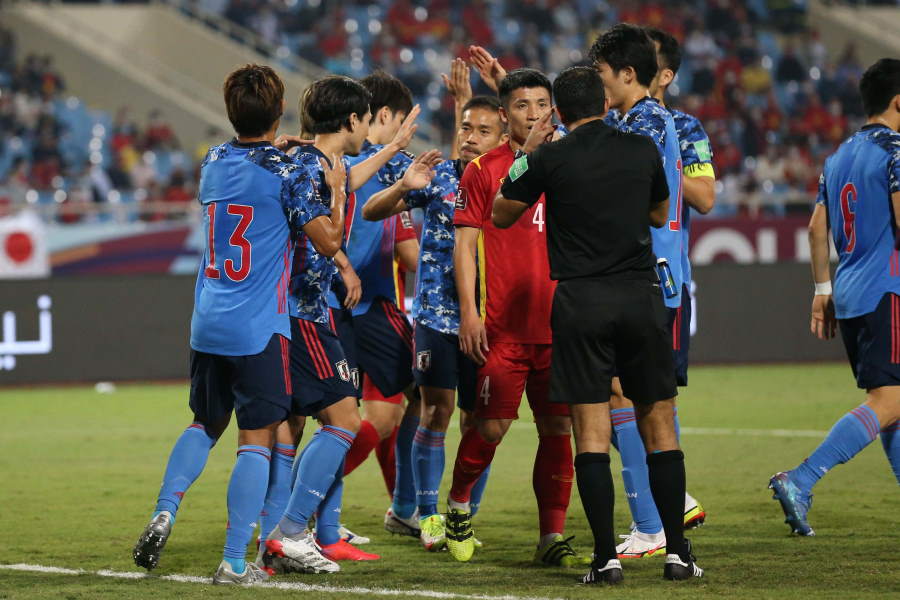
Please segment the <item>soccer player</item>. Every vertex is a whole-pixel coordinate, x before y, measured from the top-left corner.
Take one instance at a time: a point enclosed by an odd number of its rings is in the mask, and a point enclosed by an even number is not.
[[[459,159],[442,161],[432,170],[432,159],[439,159],[435,151],[418,157],[394,185],[372,196],[363,209],[365,219],[384,219],[409,208],[422,208],[424,212],[421,253],[412,312],[415,326],[413,373],[422,397],[421,421],[413,445],[413,461],[422,545],[429,551],[438,551],[446,545],[445,521],[438,511],[438,495],[445,464],[444,440],[453,411],[457,389],[461,405],[472,407],[475,399],[475,364],[458,349],[459,303],[454,279],[453,260],[454,233],[453,220],[459,188],[459,180],[468,164],[500,143],[504,130],[496,97],[479,96],[461,106],[461,122],[457,137]]]
[[[514,153],[522,148],[531,126],[550,108],[550,84],[545,75],[529,68],[510,71],[500,86],[501,116],[509,125],[510,141],[473,160],[463,173],[454,216],[455,227],[454,270],[460,305],[459,347],[479,365],[477,379],[476,425],[464,433],[456,457],[450,494],[446,536],[449,551],[455,560],[469,561],[475,549],[471,519],[471,490],[492,460],[497,446],[516,418],[524,390],[534,413],[539,439],[533,474],[533,484],[538,506],[540,535],[535,561],[566,566],[577,563],[574,551],[562,535],[574,475],[570,442],[571,424],[566,405],[548,403],[551,332],[549,327],[550,309],[554,286],[549,277],[543,200],[528,211],[526,220],[503,232],[490,223],[493,198],[514,159]]]
[[[292,386],[287,366],[290,331],[287,293],[293,249],[292,236],[299,228],[322,253],[333,253],[339,248],[343,227],[342,205],[323,205],[315,200],[312,181],[306,169],[275,148],[273,142],[284,107],[283,83],[269,66],[248,65],[231,73],[225,81],[224,94],[228,116],[238,136],[233,141],[211,148],[201,166],[199,200],[203,207],[206,247],[197,280],[191,331],[191,383],[190,406],[195,418],[176,443],[170,456],[154,514],[133,551],[136,565],[153,569],[169,536],[183,495],[201,473],[210,451],[227,426],[232,411],[236,412],[239,430],[237,459],[228,488],[228,520],[224,557],[212,581],[218,584],[253,584],[269,577],[256,564],[244,562],[247,546],[265,497],[271,449],[276,428],[289,414]],[[327,169],[327,184],[343,190],[344,169]]]
[[[859,388],[866,389],[866,401],[837,421],[821,445],[806,460],[792,470],[775,474],[769,483],[793,533],[805,536],[815,535],[807,519],[814,485],[835,466],[849,461],[881,433],[883,447],[894,473],[900,484],[900,329],[900,255],[896,241],[900,222],[900,59],[881,59],[866,70],[859,85],[867,122],[825,161],[816,204],[809,226],[809,239],[815,288],[810,325],[812,333],[821,339],[832,339],[838,326]],[[839,257],[833,289],[830,277],[828,232],[829,228]]]

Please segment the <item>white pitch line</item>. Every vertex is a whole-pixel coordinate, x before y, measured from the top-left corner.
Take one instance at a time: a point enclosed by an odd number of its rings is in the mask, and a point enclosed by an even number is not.
[[[562,600],[557,598],[533,597],[506,595],[467,594],[424,590],[397,590],[381,588],[349,587],[332,586],[291,582],[266,582],[252,586],[256,587],[291,591],[318,592],[334,594],[351,594],[375,596],[410,597],[419,597],[443,599],[461,598],[467,600]],[[131,579],[156,579],[181,583],[211,584],[211,578],[175,574],[158,576],[140,572],[121,572],[109,570],[88,571],[80,569],[71,569],[49,566],[18,563],[20,564],[0,564],[1,570],[73,575],[91,575],[110,578]]]
[[[681,433],[688,435],[738,436],[761,437],[804,437],[817,438],[824,437],[828,431],[810,430],[772,429],[715,428],[693,427],[681,427]],[[533,423],[524,420],[517,421],[512,425],[516,428],[523,428],[534,429]]]

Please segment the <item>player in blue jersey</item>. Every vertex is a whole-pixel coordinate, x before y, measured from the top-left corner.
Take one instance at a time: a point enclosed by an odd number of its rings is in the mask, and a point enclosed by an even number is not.
[[[900,480],[900,313],[900,147],[900,59],[881,59],[867,70],[859,83],[867,123],[847,140],[825,161],[816,204],[809,226],[809,240],[815,288],[810,325],[812,333],[821,339],[831,339],[839,328],[858,387],[866,390],[866,401],[837,421],[821,445],[795,469],[775,474],[769,483],[793,533],[805,536],[815,535],[806,517],[811,506],[813,485],[836,465],[849,461],[881,433],[882,443],[896,479]],[[832,290],[828,236],[829,228],[839,259]]]
[[[413,458],[422,543],[427,550],[438,551],[446,544],[444,519],[438,512],[438,492],[445,465],[444,440],[458,391],[461,406],[474,407],[476,366],[459,349],[459,302],[456,290],[453,265],[454,232],[453,219],[462,173],[468,163],[499,145],[505,128],[499,114],[500,103],[496,98],[480,96],[472,99],[462,106],[462,117],[457,139],[459,159],[442,161],[434,165],[439,156],[435,150],[418,157],[395,184],[372,197],[363,209],[365,219],[383,219],[408,208],[424,209],[424,221],[413,311],[415,347],[413,373],[422,395],[421,421],[413,446]]]
[[[602,79],[610,109],[617,111],[607,116],[606,123],[621,131],[645,135],[654,141],[661,157],[670,193],[668,222],[660,229],[650,228],[655,256],[667,261],[674,283],[673,293],[664,296],[665,305],[670,309],[670,325],[673,324],[682,300],[683,277],[682,258],[682,161],[673,117],[650,93],[649,88],[658,72],[656,49],[644,30],[634,25],[620,23],[599,37],[590,49],[590,58]],[[690,543],[683,536],[683,512],[673,513],[675,503],[662,501],[660,494],[686,493],[683,455],[680,450],[657,454],[647,455],[637,427],[634,405],[624,397],[618,378],[613,378],[613,394],[610,403],[614,443],[620,452],[623,464],[623,478],[635,526],[630,542],[636,541],[635,532],[643,538],[640,549],[619,546],[620,556],[626,558],[666,553],[666,565],[689,566],[692,562]],[[658,483],[668,477],[670,486],[663,486]]]
[[[272,145],[284,107],[284,85],[271,68],[250,64],[231,73],[225,81],[224,94],[228,116],[238,136],[233,141],[211,148],[201,166],[199,198],[203,210],[206,245],[197,280],[191,328],[191,383],[190,406],[195,418],[171,452],[154,514],[134,549],[133,556],[137,565],[150,569],[155,567],[175,520],[176,513],[185,492],[202,471],[212,447],[228,425],[233,410],[239,426],[237,459],[228,489],[228,518],[224,557],[212,581],[218,584],[251,584],[268,578],[265,572],[243,558],[264,500],[275,429],[289,414],[292,386],[287,366],[290,325],[288,314],[288,288],[294,236],[299,230],[323,253],[339,249],[343,226],[342,211],[315,201],[310,173]],[[329,171],[329,181],[342,188],[342,171]]]

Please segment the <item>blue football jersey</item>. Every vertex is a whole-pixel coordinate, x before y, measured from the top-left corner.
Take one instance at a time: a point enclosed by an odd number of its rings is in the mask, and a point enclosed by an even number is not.
[[[605,120],[607,124],[621,131],[640,134],[652,138],[660,154],[670,192],[668,222],[661,228],[651,228],[654,254],[658,257],[664,257],[668,262],[678,294],[671,298],[664,298],[666,306],[673,308],[681,306],[681,294],[684,277],[682,263],[682,253],[683,237],[681,229],[682,209],[682,162],[677,133],[673,119],[669,112],[654,99],[648,96],[638,101],[625,115],[619,116],[617,112],[610,111]]]
[[[696,165],[711,164],[713,155],[709,139],[699,119],[693,116],[676,109],[668,109],[673,118],[679,143],[682,163],[682,173],[687,172]],[[684,282],[689,285],[692,278],[692,273],[689,254],[689,244],[691,211],[689,205],[682,201],[682,209],[681,228],[683,240],[682,245],[682,269]]]
[[[378,173],[348,197],[345,250],[349,260],[361,281],[362,293],[360,301],[352,311],[353,316],[365,314],[377,297],[383,297],[397,303],[394,273],[394,252],[396,219],[387,219],[383,221],[366,221],[362,216],[362,208],[373,195],[385,189],[401,178],[412,159],[407,153],[400,152],[381,168]],[[361,163],[381,150],[383,146],[366,141],[359,155],[348,160],[351,166]],[[332,309],[343,306],[333,292],[327,300]]]
[[[293,262],[290,283],[290,297],[289,308],[291,317],[296,317],[325,325],[329,324],[329,313],[327,299],[331,289],[332,280],[338,272],[333,258],[320,254],[306,235],[301,234],[298,240]],[[303,146],[293,158],[295,163],[305,168],[311,175],[313,202],[319,206],[325,214],[330,215],[331,192],[324,179],[324,171],[319,159],[325,159],[330,166],[330,160],[314,146]],[[342,158],[349,181],[349,163],[346,158]]]
[[[458,334],[459,324],[459,302],[455,284],[453,259],[454,241],[454,228],[453,221],[461,171],[460,160],[445,160],[436,167],[436,173],[431,183],[425,188],[411,192],[406,197],[406,203],[411,208],[422,208],[424,212],[420,253],[417,271],[415,296],[412,309],[413,318],[418,323],[447,334]]]
[[[290,339],[287,296],[293,245],[293,234],[311,220],[328,212],[311,195],[311,179],[306,169],[266,142],[242,144],[233,141],[210,149],[201,165],[199,200],[202,207],[206,245],[195,288],[195,301],[191,324],[191,347],[195,350],[217,355],[236,356],[253,355],[263,351],[272,335],[278,333]]]
[[[826,206],[834,243],[839,257],[833,289],[833,296],[837,319],[848,319],[873,312],[885,293],[900,294],[900,261],[894,246],[896,230],[890,195],[900,192],[900,133],[878,124],[865,126],[841,144],[837,151],[826,159],[816,202]]]

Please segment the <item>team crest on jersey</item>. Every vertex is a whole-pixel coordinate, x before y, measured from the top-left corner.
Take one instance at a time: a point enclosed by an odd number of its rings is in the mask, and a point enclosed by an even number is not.
[[[467,193],[464,188],[460,187],[457,192],[455,202],[455,210],[466,210],[467,204]]]
[[[422,372],[426,372],[429,370],[431,363],[431,351],[429,350],[417,352],[416,357],[416,369]]]
[[[337,369],[338,374],[342,380],[346,382],[350,382],[352,377],[350,368],[346,359],[340,361],[335,365]]]

